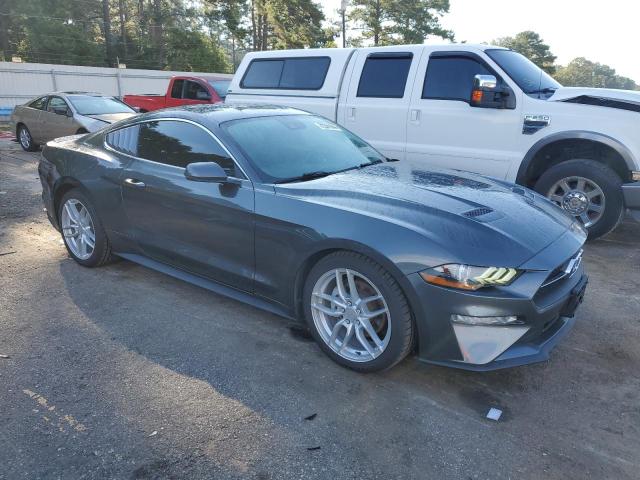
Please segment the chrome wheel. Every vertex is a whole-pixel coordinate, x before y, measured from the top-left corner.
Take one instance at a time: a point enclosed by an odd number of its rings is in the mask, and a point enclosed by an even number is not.
[[[605,209],[605,195],[603,191],[596,183],[589,179],[577,176],[572,176],[560,180],[554,184],[548,192],[547,197],[562,208],[568,213],[579,219],[586,228],[590,227],[600,220],[604,213]]]
[[[315,327],[323,341],[338,355],[348,360],[356,362],[367,362],[379,357],[385,350],[391,338],[391,321],[389,309],[383,296],[377,287],[365,276],[353,270],[347,269],[335,269],[327,272],[318,279],[313,288],[311,298],[311,311]]]
[[[20,127],[19,136],[19,140],[21,145],[25,150],[29,150],[31,147],[32,140],[29,131],[24,127]]]
[[[63,237],[66,244],[71,252],[79,259],[84,260],[90,258],[95,249],[95,230],[92,218],[87,208],[80,201],[70,198],[64,203],[61,214],[61,222]]]

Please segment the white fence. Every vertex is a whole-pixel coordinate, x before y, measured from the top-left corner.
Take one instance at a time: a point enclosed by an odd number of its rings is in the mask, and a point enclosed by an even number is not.
[[[176,75],[213,76],[224,78],[233,78],[231,74],[125,69],[29,63],[22,63],[0,62],[0,110],[9,111],[15,106],[24,103],[30,99],[43,94],[55,91],[92,91],[120,97],[126,94],[151,94],[166,93],[169,78]]]

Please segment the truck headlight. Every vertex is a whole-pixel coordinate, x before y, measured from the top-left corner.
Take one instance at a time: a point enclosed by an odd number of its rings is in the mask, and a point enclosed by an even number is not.
[[[466,290],[477,290],[483,287],[498,286],[504,286],[508,285],[514,281],[520,273],[517,269],[501,267],[481,267],[457,264],[447,264],[435,267],[420,272],[421,277],[427,282],[436,285]]]

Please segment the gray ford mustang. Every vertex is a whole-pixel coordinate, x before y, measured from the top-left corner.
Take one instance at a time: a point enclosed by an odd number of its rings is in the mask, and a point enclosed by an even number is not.
[[[116,255],[292,319],[303,319],[322,349],[336,362],[361,372],[390,368],[414,350],[422,361],[475,370],[489,370],[544,360],[573,324],[574,312],[583,297],[587,281],[581,262],[585,230],[553,204],[525,188],[475,175],[449,171],[429,171],[416,164],[384,158],[364,141],[328,120],[296,110],[279,107],[206,105],[156,111],[116,123],[97,133],[54,140],[45,146],[39,168],[45,205],[51,222],[61,232],[69,253],[79,264],[90,267],[103,265]]]

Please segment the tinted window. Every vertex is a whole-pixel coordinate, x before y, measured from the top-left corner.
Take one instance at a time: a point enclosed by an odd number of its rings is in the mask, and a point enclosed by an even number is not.
[[[107,144],[116,150],[129,155],[137,156],[137,149],[139,126],[136,125],[113,131],[107,134],[106,138]]]
[[[305,90],[317,90],[323,86],[330,63],[330,57],[303,57],[299,58],[276,59],[272,60],[266,59],[252,60],[241,82],[242,88],[263,88]]]
[[[47,98],[46,96],[38,99],[34,101],[29,104],[29,107],[38,109],[43,110],[45,108],[48,96]]]
[[[184,99],[201,100],[205,100],[211,97],[208,92],[203,86],[196,82],[190,81],[186,81],[185,85],[184,94]]]
[[[422,94],[422,99],[440,99],[470,101],[471,94],[474,82],[474,76],[478,74],[489,75],[495,75],[490,71],[481,63],[471,58],[463,57],[431,57],[429,61]]]
[[[183,88],[184,80],[175,80],[172,87],[171,93],[171,97],[174,98],[182,98],[182,92]]]
[[[115,113],[135,113],[135,111],[122,102],[112,97],[86,96],[69,96],[68,99],[79,114],[84,115],[110,114]]]
[[[228,89],[231,82],[227,80],[219,81],[212,80],[208,82],[221,99],[225,99],[227,94]]]
[[[47,111],[54,113],[66,112],[68,107],[66,103],[62,98],[58,97],[50,97],[47,107]]]
[[[201,128],[188,123],[175,121],[156,121],[140,124],[137,146],[137,156],[152,161],[183,168],[190,163],[197,162],[216,162],[224,168],[228,175],[237,176],[234,163],[230,157],[211,135]]]
[[[223,123],[222,127],[242,151],[258,172],[263,181],[276,183],[297,177],[309,172],[333,172],[354,168],[367,163],[384,161],[384,157],[363,140],[327,119],[310,115],[284,115],[241,119]]]
[[[357,94],[358,97],[401,98],[404,96],[405,87],[412,59],[411,54],[401,54],[392,56],[385,56],[371,55],[366,60],[360,77]]]
[[[537,93],[546,93],[542,90],[549,89],[554,90],[562,86],[555,80],[531,61],[522,55],[514,51],[493,49],[485,51],[516,83],[526,94]]]

